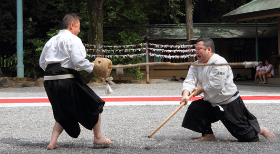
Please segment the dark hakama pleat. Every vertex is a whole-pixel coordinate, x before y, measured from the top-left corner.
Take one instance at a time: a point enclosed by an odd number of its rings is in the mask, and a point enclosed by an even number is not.
[[[77,71],[72,69],[68,69],[60,67],[60,64],[49,64],[45,72],[45,76],[57,75],[66,74],[73,74],[76,78],[53,80],[44,80],[44,86],[46,91],[49,99],[51,103],[55,120],[58,122],[71,137],[76,138],[80,135],[80,130],[79,123],[91,131],[95,125],[98,121],[99,113],[102,113],[105,102],[101,98],[95,94],[95,92],[82,81],[80,75]]]
[[[260,127],[258,122],[256,118],[253,114],[249,112],[245,105],[243,101],[239,96],[237,99],[230,103],[226,105],[222,105],[224,112],[221,112],[220,116],[219,116],[221,121],[233,136],[237,138],[239,141],[244,142],[254,142],[259,141],[258,133],[260,132]]]
[[[212,128],[211,127],[211,123],[218,121],[219,119],[214,113],[214,109],[211,104],[211,103],[204,101],[202,100],[204,99],[199,99],[201,100],[193,101],[189,106],[183,121],[182,126],[183,127],[187,128],[200,133],[205,134],[213,134]]]

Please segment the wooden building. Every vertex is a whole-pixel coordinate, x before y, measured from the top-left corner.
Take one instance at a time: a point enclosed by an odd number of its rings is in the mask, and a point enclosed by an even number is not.
[[[194,23],[193,28],[194,36],[190,44],[195,44],[197,39],[202,36],[212,38],[216,47],[216,53],[224,57],[229,62],[235,62],[254,61],[256,60],[255,43],[255,23],[237,24],[231,23]],[[144,37],[148,35],[152,38],[147,41],[150,43],[168,45],[175,45],[186,44],[186,29],[184,24],[180,26],[169,24],[149,25],[147,28],[148,32],[142,35]],[[258,23],[259,61],[263,61],[267,58],[276,68],[279,65],[276,59],[273,55],[277,55],[277,23],[267,24]],[[187,74],[189,66],[149,66],[149,79],[171,79],[174,75],[178,79],[181,77],[185,78]],[[242,66],[234,67],[233,68],[234,77],[238,74],[242,76],[245,75],[249,78],[253,77],[255,73],[255,68],[247,69]],[[164,62],[168,61],[176,63],[191,61],[196,60],[192,57],[187,59],[167,59],[165,58],[159,59],[155,57],[149,57],[149,62],[160,61]],[[130,80],[133,78],[122,75],[121,80]],[[146,73],[146,67],[141,67],[141,72]],[[274,70],[277,77],[279,74],[277,69]],[[119,76],[115,76],[113,80],[119,80]],[[171,55],[177,55],[180,53],[171,53]],[[158,52],[157,54],[167,54]],[[150,49],[149,52],[153,52]]]

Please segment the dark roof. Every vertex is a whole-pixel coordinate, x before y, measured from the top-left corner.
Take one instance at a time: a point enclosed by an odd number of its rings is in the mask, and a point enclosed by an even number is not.
[[[224,15],[223,17],[236,20],[237,22],[242,21],[256,19],[264,18],[269,17],[280,16],[280,1],[278,0],[254,0]]]
[[[194,35],[192,40],[195,40],[201,36],[205,37],[214,38],[255,38],[255,24],[253,23],[244,23],[236,25],[237,24],[231,23],[194,23],[193,26],[193,33]],[[175,24],[154,24],[156,25],[151,25],[147,26],[148,33],[140,34],[143,38],[148,35],[152,36],[152,40],[176,39],[186,39],[186,29],[185,24],[183,24],[179,27]],[[268,38],[277,37],[278,32],[277,27],[277,23],[267,24],[262,23],[258,23],[258,32],[259,38]]]

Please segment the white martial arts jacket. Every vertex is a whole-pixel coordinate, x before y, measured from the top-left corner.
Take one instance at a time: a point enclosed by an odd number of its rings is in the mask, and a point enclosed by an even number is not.
[[[69,68],[74,69],[79,68],[88,72],[92,72],[94,65],[93,63],[89,62],[89,61],[86,57],[86,51],[81,39],[67,30],[60,30],[60,32],[55,36],[50,39],[45,45],[41,54],[39,64],[42,69],[45,70],[48,64],[55,63],[61,63],[61,66],[65,68]]]
[[[204,95],[203,100],[208,101],[214,106],[218,105],[216,104],[227,100],[231,97],[237,92],[237,88],[235,84],[233,82],[233,74],[230,66],[228,65],[218,66],[212,65],[214,66],[191,66],[189,70],[186,78],[183,84],[183,91],[187,90],[191,93],[197,85],[199,81],[199,85],[204,88],[205,92],[203,92]],[[213,56],[209,59],[208,64],[212,63],[219,64],[223,63],[227,63],[227,61],[222,57],[217,54],[213,54]],[[197,61],[194,63],[198,63]]]

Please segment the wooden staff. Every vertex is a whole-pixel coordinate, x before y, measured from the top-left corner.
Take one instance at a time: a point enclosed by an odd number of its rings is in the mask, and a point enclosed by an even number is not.
[[[109,67],[112,68],[126,68],[142,66],[146,66],[150,65],[149,66],[161,65],[178,66],[183,66],[187,65],[200,66],[209,66],[213,65],[220,66],[224,65],[237,66],[243,66],[243,65],[247,68],[254,67],[258,65],[258,62],[253,61],[251,62],[244,61],[246,62],[233,63],[229,63],[217,64],[213,63],[207,64],[199,64],[192,62],[176,63],[164,62],[160,62],[144,63],[133,64],[121,65],[114,65]]]
[[[179,107],[176,108],[163,122],[149,135],[148,138],[152,137],[165,123],[179,111],[187,102],[182,102]],[[192,93],[191,94],[190,96],[189,94],[189,99],[193,96],[195,92],[194,92]]]
[[[188,65],[199,66],[210,66],[214,65],[219,66],[227,65],[234,66],[245,66],[245,68],[249,68],[253,67],[258,66],[258,62],[254,61],[249,62],[245,61],[246,62],[233,63],[229,63],[217,64],[213,63],[207,64],[199,64],[192,62],[177,63],[163,62],[159,62],[143,63],[134,64],[120,65],[113,65],[108,68],[110,68],[114,69],[119,68],[126,68],[142,66],[153,66],[160,65],[177,66],[184,66]],[[75,70],[80,71],[82,70],[78,68]]]

